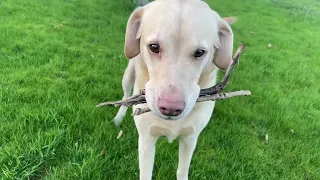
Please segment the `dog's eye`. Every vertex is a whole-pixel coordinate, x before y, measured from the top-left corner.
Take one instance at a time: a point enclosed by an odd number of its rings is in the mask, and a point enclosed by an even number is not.
[[[154,53],[159,53],[160,49],[160,48],[159,44],[155,43],[149,45],[149,49]]]
[[[194,54],[194,57],[197,58],[202,57],[205,53],[206,51],[202,49],[197,49]]]

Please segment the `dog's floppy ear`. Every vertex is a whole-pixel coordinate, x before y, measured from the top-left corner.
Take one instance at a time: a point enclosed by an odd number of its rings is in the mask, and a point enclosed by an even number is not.
[[[130,16],[128,21],[127,24],[125,38],[125,45],[124,50],[125,56],[129,59],[133,58],[134,57],[140,53],[140,42],[141,32],[140,28],[141,20],[144,10],[144,8],[143,7],[139,7],[135,9]]]
[[[229,64],[232,60],[233,44],[233,33],[231,28],[229,24],[231,21],[231,19],[229,23],[226,20],[219,18],[218,22],[219,34],[219,42],[216,43],[215,47],[217,50],[214,55],[213,63],[220,69],[222,70],[226,70],[227,69]]]
[[[237,18],[235,17],[223,17],[222,19],[226,21],[228,24],[232,24],[236,22],[237,20]]]

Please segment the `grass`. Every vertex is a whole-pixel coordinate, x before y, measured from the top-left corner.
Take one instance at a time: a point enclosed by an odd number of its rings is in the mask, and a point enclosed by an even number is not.
[[[46,179],[50,180],[75,179],[138,179],[137,142],[137,134],[132,118],[128,115],[121,126],[124,133],[120,139],[115,139],[120,129],[114,126],[112,119],[118,108],[95,108],[95,105],[106,100],[114,100],[122,98],[121,85],[121,77],[128,62],[123,55],[123,47],[126,22],[134,7],[131,1],[95,0],[28,0],[0,0],[0,179]],[[215,0],[208,3],[223,16],[239,16],[238,22],[232,26],[235,34],[235,48],[239,41],[246,43],[247,47],[239,65],[234,72],[227,90],[250,89],[254,94],[250,97],[241,97],[218,102],[211,121],[201,135],[195,152],[190,171],[190,179],[316,179],[320,178],[320,50],[320,13],[320,2],[316,0],[263,0],[234,1]],[[170,145],[165,139],[158,140],[154,172],[154,180],[175,179],[178,156],[178,144],[176,140]],[[265,144],[265,134],[269,135],[269,144]],[[267,43],[273,44],[274,48],[268,50]]]

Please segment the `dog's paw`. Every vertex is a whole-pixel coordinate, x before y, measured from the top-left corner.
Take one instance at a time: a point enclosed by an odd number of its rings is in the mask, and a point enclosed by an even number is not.
[[[120,116],[119,118],[119,116],[115,116],[113,119],[113,120],[115,124],[115,126],[119,126],[124,118],[124,116]]]

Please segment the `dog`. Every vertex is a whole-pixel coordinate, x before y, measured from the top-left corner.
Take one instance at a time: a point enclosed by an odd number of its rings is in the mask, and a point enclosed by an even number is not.
[[[216,84],[217,72],[226,70],[232,60],[233,46],[233,33],[230,25],[237,20],[232,17],[223,18],[203,1],[199,0],[155,0],[141,7],[137,7],[130,16],[127,23],[125,35],[124,50],[125,55],[129,62],[122,79],[123,99],[127,98],[132,94],[138,94],[140,89],[145,89],[146,104],[133,105],[133,112],[137,108],[150,108],[151,112],[146,113],[133,117],[139,135],[138,142],[138,148],[140,180],[150,180],[152,176],[155,152],[155,143],[160,136],[166,136],[170,142],[179,137],[179,161],[176,176],[178,180],[187,180],[191,161],[199,135],[208,123],[211,118],[215,105],[214,101],[196,103],[200,89],[211,87]],[[128,107],[121,106],[114,120],[118,126],[126,114]]]

